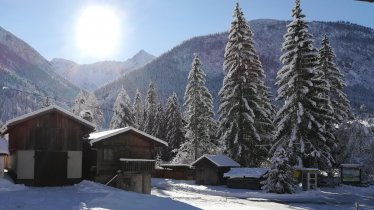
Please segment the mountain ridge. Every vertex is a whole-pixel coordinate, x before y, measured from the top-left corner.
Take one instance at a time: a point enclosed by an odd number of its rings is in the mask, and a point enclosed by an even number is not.
[[[214,97],[216,110],[219,101],[217,94],[222,85],[223,75],[223,71],[222,67],[224,51],[227,40],[227,32],[223,32],[202,36],[198,36],[184,41],[180,44],[164,53],[156,59],[145,66],[118,79],[96,90],[95,92],[103,108],[108,109],[112,108],[117,93],[120,87],[124,86],[132,98],[136,89],[140,89],[144,96],[150,80],[154,82],[158,90],[158,94],[163,102],[174,91],[177,93],[180,100],[183,98],[188,73],[191,67],[192,59],[194,53],[198,53],[202,62],[203,68],[207,75],[207,84]],[[374,110],[374,104],[368,100],[374,100],[374,80],[369,80],[374,77],[374,73],[373,69],[374,63],[374,30],[367,27],[342,21],[336,22],[313,21],[309,23],[309,29],[314,36],[315,40],[314,46],[318,48],[322,37],[325,33],[329,36],[332,46],[337,56],[336,63],[345,75],[347,83],[347,87],[346,91],[352,102],[353,108],[358,112],[361,105],[365,105],[367,110]],[[271,89],[274,96],[276,95],[275,78],[277,71],[281,68],[281,64],[279,60],[281,53],[280,49],[283,42],[283,36],[286,31],[286,27],[289,21],[284,21],[268,19],[261,19],[259,20],[253,20],[249,22],[252,31],[256,50],[259,56],[266,74],[266,82]],[[111,114],[108,113],[107,121]]]
[[[82,89],[85,89],[89,91],[93,91],[98,88],[114,80],[119,77],[136,69],[140,68],[150,62],[157,57],[148,53],[142,49],[137,53],[133,56],[125,61],[116,61],[112,60],[100,61],[89,64],[79,64],[73,61],[61,58],[53,58],[50,62],[56,72],[57,73],[65,78]]]

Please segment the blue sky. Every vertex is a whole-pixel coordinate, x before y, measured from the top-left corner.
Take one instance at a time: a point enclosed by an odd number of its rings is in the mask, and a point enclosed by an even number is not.
[[[157,56],[186,40],[194,36],[205,35],[228,30],[231,21],[234,6],[237,1],[231,0],[108,0],[104,1],[96,0],[59,0],[38,1],[34,0],[0,0],[0,26],[11,32],[28,43],[48,59],[57,57],[64,58],[81,63],[89,63],[101,60],[125,60],[141,49],[145,50]],[[90,5],[104,5],[114,9],[120,20],[121,32],[120,42],[116,44],[116,51],[106,58],[99,58],[87,55],[78,49],[75,39],[75,26],[82,11]],[[374,28],[374,3],[369,3],[352,0],[302,0],[302,8],[308,21],[319,20],[330,21],[343,20]],[[289,20],[294,1],[290,0],[238,0],[248,20],[263,18]]]

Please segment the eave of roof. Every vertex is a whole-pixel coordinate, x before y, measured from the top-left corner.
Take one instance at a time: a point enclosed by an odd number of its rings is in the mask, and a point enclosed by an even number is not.
[[[41,115],[51,112],[55,110],[86,126],[92,128],[90,129],[95,129],[95,125],[92,123],[64,109],[60,107],[55,105],[51,105],[51,106],[46,107],[35,111],[12,119],[6,122],[6,124],[2,127],[0,132],[3,134],[7,133],[9,128],[10,127],[27,120],[32,119]]]
[[[164,141],[137,129],[130,126],[129,127],[125,127],[123,128],[106,131],[99,132],[95,133],[91,133],[89,138],[91,146],[93,145],[93,144],[111,137],[114,136],[130,131],[132,131],[148,138],[158,143],[168,146],[168,145],[169,144]],[[94,136],[96,135],[97,137]]]
[[[224,155],[203,155],[192,163],[191,162],[191,166],[195,166],[196,163],[205,158],[218,167],[240,167],[240,164],[228,157]],[[218,162],[214,160],[214,157],[222,157],[220,156],[225,156],[228,160],[232,163],[223,165],[218,163],[216,163]]]

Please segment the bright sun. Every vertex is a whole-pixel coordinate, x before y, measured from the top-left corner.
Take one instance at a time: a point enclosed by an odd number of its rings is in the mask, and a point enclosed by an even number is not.
[[[115,10],[110,7],[106,6],[93,5],[85,8],[81,13],[77,22],[76,25],[75,35],[77,44],[80,50],[80,52],[84,57],[105,58],[114,54],[120,42],[121,28],[120,19],[118,15]]]

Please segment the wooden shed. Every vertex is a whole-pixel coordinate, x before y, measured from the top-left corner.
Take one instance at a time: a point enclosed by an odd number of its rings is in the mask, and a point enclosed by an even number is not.
[[[82,177],[82,147],[83,143],[82,139],[94,131],[95,125],[58,106],[53,105],[13,119],[7,122],[2,129],[2,134],[8,134],[10,159],[9,162],[9,171],[17,183],[23,183],[28,185],[41,186],[57,186],[75,183],[80,181]]]
[[[359,164],[342,164],[340,165],[341,173],[341,183],[345,184],[356,185],[360,185],[362,182],[362,166]]]
[[[5,163],[6,158],[9,154],[8,146],[8,142],[5,138],[1,138],[0,136],[0,177],[2,177],[4,173]]]
[[[187,164],[160,164],[159,166],[152,174],[153,177],[160,178],[172,179],[181,180],[194,180],[195,178],[195,168]]]
[[[224,177],[227,177],[227,187],[232,188],[244,189],[261,190],[262,184],[260,183],[266,179],[264,177],[266,173],[268,173],[269,169],[265,168],[232,168],[230,171],[224,174]]]
[[[123,128],[94,133],[90,134],[89,141],[85,148],[83,169],[84,167],[84,177],[98,182],[131,191],[143,193],[150,193],[151,185],[151,172],[155,170],[155,161],[158,150],[162,147],[168,145],[166,142],[132,127]]]
[[[196,184],[215,185],[222,185],[226,184],[226,178],[224,178],[223,174],[227,172],[232,168],[236,167],[240,167],[240,164],[236,162],[227,156],[223,155],[203,155],[198,159],[191,164],[193,166],[196,168]]]

